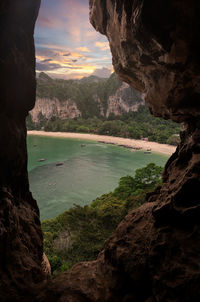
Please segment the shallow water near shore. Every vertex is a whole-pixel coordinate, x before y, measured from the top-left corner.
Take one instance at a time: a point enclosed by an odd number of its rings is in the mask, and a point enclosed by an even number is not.
[[[120,177],[127,175],[134,175],[135,170],[143,167],[152,161],[158,165],[164,166],[169,157],[158,153],[144,154],[144,151],[138,151],[132,152],[128,149],[122,147],[100,143],[88,140],[48,137],[30,135],[27,139],[28,153],[29,157],[28,164],[30,187],[34,197],[37,201],[40,209],[41,220],[55,217],[75,204],[82,205],[88,204],[97,197],[105,193],[112,191],[117,185]],[[59,167],[55,164],[59,162],[63,163]],[[46,159],[40,162],[39,159]]]

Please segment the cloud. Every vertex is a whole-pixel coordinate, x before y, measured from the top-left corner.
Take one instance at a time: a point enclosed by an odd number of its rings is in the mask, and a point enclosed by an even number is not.
[[[96,69],[93,73],[93,75],[103,78],[108,78],[111,74],[111,70],[107,68],[104,67],[100,69]]]
[[[76,66],[67,66],[63,68],[74,70],[80,70],[80,67]]]
[[[63,77],[65,77],[69,70],[74,71],[78,74],[79,72],[79,78],[87,73],[91,75],[95,70],[94,74],[100,77],[110,77],[110,66],[109,57],[105,56],[95,53],[89,53],[86,55],[75,50],[69,48],[69,47],[44,44],[39,49],[37,56],[37,71],[45,71],[43,72],[49,71],[59,73],[63,72]],[[101,68],[103,63],[105,68]]]
[[[97,42],[96,41],[95,46],[99,48],[103,51],[105,51],[109,49],[110,49],[109,44],[109,42]]]
[[[45,59],[40,62],[42,63],[47,63],[52,61],[52,59]]]
[[[47,72],[44,73],[48,74],[51,78],[56,78],[68,80],[71,79],[81,79],[83,77],[87,77],[91,75],[91,74],[86,72],[86,73],[81,74],[76,72],[70,73],[63,73],[51,71]],[[37,77],[39,74],[39,72],[37,72]]]
[[[89,13],[88,0],[42,0],[40,12],[35,31],[35,36],[37,60],[37,70],[48,72],[55,75],[58,74],[63,74],[63,78],[70,78],[70,74],[74,78],[76,73],[77,78],[87,75],[91,75],[95,70],[101,76],[108,76],[108,71],[100,70],[104,67],[111,68],[111,59],[109,45],[106,38],[102,35],[95,31],[89,21]]]
[[[91,50],[87,47],[79,47],[75,49],[82,52],[91,52]]]
[[[92,28],[87,29],[89,30],[84,33],[85,34],[85,38],[88,40],[91,40],[93,42],[94,40],[98,40],[100,36],[101,38],[102,36],[105,40],[106,39],[105,37],[100,35],[100,33],[99,33],[91,27]]]
[[[85,33],[91,29],[94,31],[94,30],[89,22],[89,7],[87,1],[75,0],[61,0],[62,4],[62,7],[63,11],[67,12],[68,11],[69,12],[66,19],[66,23],[70,38],[74,43],[78,43],[81,45],[85,40]]]
[[[48,64],[36,62],[36,70],[39,71],[48,71],[58,69],[63,67],[59,64],[52,63]]]
[[[71,53],[69,52],[62,55],[64,56],[68,57],[66,56],[71,56]]]

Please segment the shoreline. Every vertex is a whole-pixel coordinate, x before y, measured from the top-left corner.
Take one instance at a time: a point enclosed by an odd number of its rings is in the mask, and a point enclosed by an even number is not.
[[[52,137],[71,138],[78,139],[82,139],[95,141],[107,144],[112,144],[120,146],[120,145],[126,148],[128,148],[138,150],[142,150],[146,151],[147,149],[151,149],[151,151],[161,153],[165,155],[171,155],[175,152],[176,148],[175,146],[153,142],[126,138],[117,137],[101,135],[82,133],[60,132],[51,132],[32,130],[27,131],[28,136],[29,135],[34,135]]]

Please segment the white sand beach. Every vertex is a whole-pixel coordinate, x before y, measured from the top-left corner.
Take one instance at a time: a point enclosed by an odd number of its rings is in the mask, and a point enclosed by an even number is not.
[[[62,132],[50,132],[31,130],[33,131],[28,131],[28,135],[32,135],[47,136],[54,137],[71,138],[89,140],[97,141],[105,143],[109,143],[117,145],[121,145],[132,148],[145,150],[150,149],[155,152],[161,153],[166,155],[170,155],[175,152],[176,148],[176,147],[170,145],[164,144],[159,144],[159,143],[140,140],[136,140],[134,139],[117,137],[100,135],[92,134],[74,133]]]

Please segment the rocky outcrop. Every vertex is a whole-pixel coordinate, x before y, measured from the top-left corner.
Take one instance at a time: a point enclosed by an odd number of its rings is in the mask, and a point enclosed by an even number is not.
[[[149,105],[154,115],[172,119],[177,122],[188,120],[192,118],[199,118],[200,90],[199,61],[198,56],[200,49],[199,39],[200,35],[199,3],[195,0],[177,1],[150,1],[146,0],[140,1],[136,0],[132,1],[90,0],[90,20],[94,27],[103,34],[107,35],[110,45],[113,58],[113,64],[116,72],[121,80],[125,81],[137,89],[145,94],[145,98]]]
[[[1,41],[0,50],[0,80],[1,84],[0,97],[0,102],[1,106],[0,113],[0,198],[1,202],[0,211],[0,301],[14,301],[22,299],[28,300],[35,290],[36,286],[44,280],[45,276],[42,271],[41,265],[43,253],[42,234],[41,230],[38,207],[36,202],[29,191],[29,186],[27,170],[26,132],[25,119],[28,112],[34,105],[35,99],[35,59],[33,35],[35,21],[38,13],[40,2],[39,0],[30,1],[22,0],[15,1],[11,0],[2,0],[0,4],[0,17],[1,21],[0,32]]]
[[[49,284],[45,291],[41,301],[55,301],[55,292],[60,299],[57,301],[65,301],[76,302],[80,301],[91,302],[103,302],[107,301],[124,302],[134,302],[141,301],[150,302],[157,301],[161,302],[169,301],[188,302],[192,301],[197,302],[200,296],[199,283],[199,264],[195,257],[200,253],[200,247],[193,239],[199,237],[199,228],[188,230],[183,224],[181,228],[179,220],[156,225],[152,213],[158,204],[154,202],[145,204],[140,208],[130,213],[118,227],[116,231],[106,244],[105,250],[101,253],[96,261],[77,264],[73,268],[69,273],[62,274]]]
[[[106,112],[106,117],[108,117],[112,114],[116,116],[122,115],[122,114],[130,112],[137,112],[139,107],[145,105],[145,103],[141,98],[141,97],[140,93],[135,90],[131,89],[129,85],[125,83],[123,83],[121,87],[117,90],[115,94],[110,96],[108,99],[107,111]]]
[[[57,238],[55,240],[54,238],[53,248],[58,251],[62,252],[66,252],[67,254],[67,250],[71,248],[73,243],[72,236],[70,236],[70,232],[67,230],[60,232]]]
[[[36,100],[35,107],[30,112],[31,118],[34,124],[35,123],[39,123],[42,119],[49,120],[53,117],[57,117],[61,119],[72,119],[74,118],[81,117],[81,113],[76,104],[73,100],[69,99],[61,102],[56,98],[51,99],[45,98],[39,98],[39,96]]]
[[[100,98],[97,94],[94,94],[93,97],[94,101],[97,105],[99,114],[101,116],[105,116],[105,109]]]
[[[130,112],[137,111],[139,107],[145,105],[140,93],[136,90],[125,83],[121,83],[118,79],[118,88],[116,88],[114,92],[106,92],[107,87],[114,86],[113,82],[117,76],[113,74],[109,79],[101,79],[96,76],[94,81],[93,77],[83,78],[83,79],[74,81],[73,85],[76,85],[76,89],[73,96],[67,98],[59,99],[59,95],[61,94],[65,95],[69,89],[69,81],[62,80],[63,85],[55,87],[54,88],[55,82],[57,86],[60,83],[45,74],[41,73],[38,79],[38,87],[36,101],[34,108],[30,112],[31,119],[33,123],[37,124],[45,120],[50,120],[51,118],[68,119],[73,119],[79,117],[84,117],[88,115],[93,116],[99,116],[108,117],[112,114],[118,116]],[[55,96],[48,96],[50,90],[54,90]],[[97,94],[96,90],[99,90],[103,91],[103,99],[101,93]],[[80,94],[85,96],[81,101]],[[93,86],[96,82],[99,86]],[[43,84],[43,90],[39,87]],[[77,96],[77,89],[79,92],[79,96]],[[100,85],[104,82],[104,86]],[[97,110],[94,110],[95,106]],[[43,94],[43,96],[39,95]]]
[[[166,165],[163,175],[163,186],[148,197],[148,202],[127,216],[107,242],[104,249],[96,261],[77,264],[69,273],[62,274],[46,283],[42,265],[43,256],[42,237],[37,206],[29,191],[27,172],[26,140],[25,117],[34,104],[35,91],[33,29],[39,6],[39,0],[2,0],[0,6],[1,21],[0,76],[2,87],[0,94],[1,105],[0,150],[0,192],[1,196],[0,219],[0,301],[79,302],[84,301],[95,302],[198,302],[200,298],[200,230],[199,225],[200,203],[200,147],[199,92],[200,60],[199,62],[200,6],[196,0],[184,1],[174,0],[164,1],[145,0],[141,1],[111,0],[90,0],[91,20],[96,29],[107,35],[110,41],[115,69],[122,79],[144,92],[153,114],[185,122],[185,130],[181,135],[181,143]]]
[[[42,269],[44,274],[45,274],[47,278],[50,278],[51,276],[51,267],[48,259],[45,253],[43,253]]]

